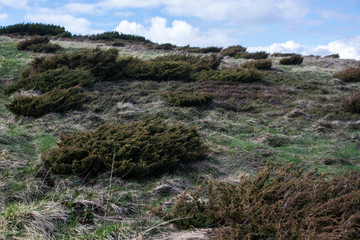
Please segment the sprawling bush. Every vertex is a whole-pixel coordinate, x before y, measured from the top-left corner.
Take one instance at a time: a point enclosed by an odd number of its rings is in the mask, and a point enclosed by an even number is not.
[[[19,24],[11,25],[4,27],[0,27],[0,34],[9,34],[30,35],[43,35],[41,36],[47,35],[58,36],[67,37],[71,37],[71,33],[67,32],[64,27],[56,26],[58,25],[53,25],[37,23],[23,23]]]
[[[271,54],[271,56],[276,57],[290,57],[294,55],[296,55],[296,53],[275,53]]]
[[[124,177],[141,177],[161,174],[170,170],[178,163],[184,163],[198,160],[203,152],[198,133],[194,127],[188,128],[180,124],[170,126],[161,119],[155,119],[127,124],[104,125],[91,132],[77,133],[61,136],[57,148],[50,151],[47,155],[42,158],[44,164],[51,172],[59,174],[75,174],[81,176],[95,176],[103,173],[112,171],[113,176]]]
[[[225,81],[236,82],[249,83],[259,81],[264,77],[263,74],[254,68],[240,68],[236,69],[229,69],[218,71],[203,71],[195,75],[198,80],[206,80]]]
[[[251,68],[251,67],[255,68],[259,70],[270,70],[272,66],[272,61],[269,59],[262,59],[258,60],[254,60],[245,62],[240,66],[246,68]]]
[[[268,58],[269,54],[263,51],[259,51],[261,52],[250,53],[246,52],[240,53],[234,56],[234,58],[239,59],[239,58],[252,59],[264,59]]]
[[[20,95],[14,98],[11,103],[5,106],[12,112],[17,115],[29,116],[36,117],[40,117],[51,112],[65,112],[71,110],[78,109],[82,107],[86,100],[86,95],[80,92],[81,87],[77,86],[67,89],[59,89],[57,88],[41,96],[34,96]]]
[[[178,92],[180,91],[173,92],[169,92],[168,90],[164,96],[168,102],[176,106],[183,107],[190,107],[203,106],[208,104],[213,100],[214,96],[206,93],[186,92]]]
[[[342,103],[342,107],[343,105],[344,110],[353,113],[360,113],[360,92],[356,92],[347,97]]]
[[[289,57],[284,58],[280,60],[280,64],[285,65],[300,65],[303,61],[303,57],[300,56],[300,55],[294,54],[296,55],[293,55]]]
[[[322,239],[326,240],[345,239],[360,239],[360,174],[355,172],[350,173],[349,176],[341,175],[329,179],[315,171],[306,173],[299,171],[293,171],[290,166],[279,171],[274,167],[268,166],[254,178],[246,176],[241,177],[238,185],[210,180],[207,184],[205,183],[193,192],[186,191],[180,195],[171,210],[166,213],[160,208],[153,211],[167,219],[183,218],[176,223],[184,227],[218,227],[216,231],[216,239]]]
[[[221,53],[222,56],[227,56],[234,57],[235,55],[240,54],[246,52],[246,48],[245,48],[241,46],[237,45],[238,46],[231,46],[222,50]]]
[[[39,44],[31,45],[30,50],[37,53],[55,53],[59,50],[60,50],[64,49],[58,44],[49,43],[45,44],[41,43]]]
[[[190,53],[205,53],[203,54],[210,53],[218,53],[224,48],[219,47],[215,47],[213,46],[204,48],[196,47],[195,47],[186,46],[181,48],[182,51]]]
[[[113,76],[114,73],[116,60],[118,56],[118,51],[115,49],[111,49],[104,51],[100,49],[92,49],[90,50],[84,50],[79,52],[65,53],[49,57],[43,57],[35,58],[28,68],[22,73],[22,77],[26,78],[35,73],[44,72],[51,69],[55,69],[63,67],[67,67],[71,69],[75,69],[80,68],[88,69],[94,76],[103,79],[107,79]]]
[[[170,43],[165,43],[163,44],[159,44],[155,45],[155,47],[153,48],[160,50],[172,50],[176,48],[176,45],[174,45]]]
[[[49,43],[50,39],[49,41],[48,37],[32,37],[34,38],[27,39],[23,41],[20,41],[17,45],[17,49],[20,50],[30,50],[33,45],[41,44],[45,44]]]
[[[346,82],[360,82],[360,67],[356,67],[358,68],[352,68],[346,69],[335,74],[334,76]]]
[[[96,82],[96,78],[91,74],[90,70],[82,69],[83,68],[75,69],[70,69],[67,67],[61,67],[61,68],[45,70],[44,72],[36,72],[26,77],[22,78],[17,82],[5,89],[5,92],[8,94],[21,89],[28,90],[36,90],[40,91],[44,93],[52,90],[56,88],[66,89],[67,88],[79,85],[86,87],[90,86]]]
[[[89,39],[94,40],[99,40],[110,41],[119,40],[136,41],[140,42],[151,43],[151,41],[146,39],[142,36],[127,34],[120,33],[116,31],[111,31],[113,32],[106,32],[94,35],[90,35],[89,38]]]
[[[175,61],[181,61],[186,62],[192,65],[194,71],[211,70],[216,70],[219,66],[221,62],[222,58],[221,56],[216,56],[218,55],[213,54],[206,56],[196,56],[184,54],[171,54],[173,55],[168,55],[157,57],[151,60],[153,62]]]
[[[332,58],[339,59],[340,57],[340,55],[338,54],[333,54],[329,55],[323,57],[325,58]]]

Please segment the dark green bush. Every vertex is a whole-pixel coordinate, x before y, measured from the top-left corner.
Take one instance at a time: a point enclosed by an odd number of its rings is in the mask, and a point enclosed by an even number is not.
[[[61,136],[57,148],[51,150],[47,155],[42,158],[44,164],[51,172],[59,174],[74,174],[82,176],[96,176],[103,173],[113,171],[113,176],[124,177],[132,177],[157,176],[172,169],[178,163],[182,163],[195,161],[199,159],[203,152],[198,132],[194,127],[188,128],[180,124],[170,126],[161,119],[155,119],[127,124],[104,125],[91,132],[77,133]]]
[[[269,54],[263,51],[259,52],[251,53],[246,52],[240,53],[234,56],[234,58],[239,59],[239,58],[250,59],[264,59],[268,58]]]
[[[175,106],[184,107],[190,107],[203,106],[209,104],[214,98],[214,96],[206,93],[186,92],[166,92],[166,94],[164,94],[164,96],[168,102],[175,105]]]
[[[340,57],[340,55],[338,54],[333,54],[329,55],[323,57],[325,58],[332,58],[339,59]]]
[[[21,23],[19,24],[4,26],[0,27],[0,34],[9,34],[30,35],[43,35],[41,36],[47,35],[58,36],[67,37],[71,37],[71,33],[67,32],[64,27],[60,27],[60,26],[48,24],[34,23]]]
[[[342,105],[345,111],[353,113],[360,113],[360,92],[356,92],[352,94],[342,102]]]
[[[349,82],[360,82],[360,67],[356,67],[358,68],[352,68],[346,69],[335,74],[334,77],[336,77],[342,80],[342,81]]]
[[[111,49],[104,51],[100,49],[92,49],[90,50],[85,50],[77,52],[58,54],[54,56],[48,57],[43,57],[35,58],[28,68],[26,69],[22,75],[23,78],[27,78],[32,74],[37,73],[44,72],[51,69],[55,69],[63,67],[67,67],[71,69],[82,68],[88,69],[94,76],[103,79],[107,79],[111,78],[114,74],[116,60],[118,56],[118,51],[115,49]]]
[[[60,50],[64,49],[58,44],[49,43],[45,44],[41,43],[39,44],[31,45],[30,48],[31,51],[38,53],[55,53],[59,50]]]
[[[116,47],[123,47],[126,45],[124,43],[120,42],[114,42],[110,45]]]
[[[272,54],[271,55],[271,56],[276,57],[290,57],[297,54],[293,53],[274,53]]]
[[[186,62],[192,65],[194,70],[194,71],[211,70],[216,70],[219,66],[221,62],[222,58],[222,57],[213,54],[206,56],[196,56],[184,54],[171,54],[173,55],[168,55],[157,57],[149,61],[154,62],[175,61],[181,61]]]
[[[278,170],[273,166],[268,166],[255,177],[244,176],[240,178],[240,182],[236,185],[224,182],[216,182],[210,178],[208,184],[204,183],[195,192],[186,191],[178,197],[173,207],[167,212],[161,209],[153,209],[155,213],[168,220],[181,217],[177,224],[183,227],[217,227],[215,231],[216,239],[321,239],[325,240],[346,239],[359,239],[360,235],[360,174],[354,171],[348,175],[339,175],[329,179],[315,171],[306,173],[302,171],[292,171],[291,166]]]
[[[174,45],[170,43],[164,43],[166,44],[161,44],[155,45],[155,47],[153,48],[160,50],[172,50],[176,48],[176,45]]]
[[[272,66],[272,61],[269,59],[259,59],[261,60],[256,60],[248,61],[242,64],[241,67],[248,68],[255,68],[259,70],[270,70]]]
[[[28,90],[38,90],[44,93],[52,90],[56,88],[66,89],[67,88],[79,85],[86,87],[93,86],[91,85],[97,81],[92,75],[89,70],[81,69],[70,69],[67,67],[61,67],[61,68],[45,70],[44,72],[35,72],[30,75],[24,74],[28,77],[23,77],[17,82],[5,89],[5,92],[8,94],[21,89]]]
[[[89,39],[93,40],[97,40],[112,41],[122,39],[120,40],[135,41],[149,43],[151,43],[151,41],[146,39],[142,36],[127,34],[120,33],[116,31],[111,31],[113,32],[106,32],[94,35],[90,35],[89,38]]]
[[[13,99],[11,103],[5,106],[12,112],[17,115],[29,116],[36,117],[40,117],[51,112],[65,112],[71,110],[78,109],[82,107],[86,100],[86,95],[80,92],[81,87],[78,86],[67,89],[61,89],[57,88],[41,96],[18,96]]]
[[[284,58],[280,60],[280,64],[285,65],[300,65],[303,61],[303,57],[300,56],[300,55],[294,54],[296,55],[293,55],[289,57]]]
[[[17,45],[17,49],[20,50],[31,50],[31,47],[34,45],[41,44],[45,44],[49,43],[50,39],[49,41],[48,37],[33,37],[33,38],[22,41],[20,41]]]
[[[218,71],[203,71],[195,75],[198,80],[204,80],[225,81],[236,82],[249,83],[259,81],[264,77],[263,74],[254,68],[240,68],[236,69],[230,69]]]
[[[213,46],[204,48],[196,47],[185,46],[185,47],[180,48],[182,51],[190,53],[205,53],[203,54],[210,53],[218,53],[224,48],[219,47],[215,47]]]
[[[238,54],[244,53],[246,52],[246,48],[243,47],[239,45],[235,46],[231,46],[222,50],[221,53],[222,56],[228,56],[233,57]]]

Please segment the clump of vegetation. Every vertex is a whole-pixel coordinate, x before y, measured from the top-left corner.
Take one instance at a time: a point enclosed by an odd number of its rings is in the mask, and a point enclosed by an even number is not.
[[[71,110],[78,109],[82,107],[86,100],[86,94],[80,92],[81,88],[78,86],[67,89],[62,89],[56,88],[52,91],[48,92],[41,96],[27,95],[20,95],[15,97],[10,104],[7,104],[6,107],[13,113],[17,115],[29,116],[36,117],[40,117],[51,112],[65,112]]]
[[[204,48],[196,47],[195,47],[186,46],[181,48],[182,51],[190,53],[205,53],[203,54],[210,53],[218,53],[224,48],[212,46]]]
[[[294,55],[296,55],[296,53],[275,53],[271,54],[271,56],[276,57],[290,57]]]
[[[303,61],[303,57],[301,57],[301,55],[296,54],[294,55],[293,55],[289,57],[284,58],[280,60],[280,64],[285,65],[300,65]]]
[[[164,94],[164,96],[168,102],[175,105],[175,106],[184,107],[190,107],[203,106],[209,104],[214,98],[214,96],[206,93],[183,92],[182,92],[166,92],[166,94]]]
[[[153,48],[160,50],[172,50],[176,48],[176,45],[174,45],[170,43],[166,43],[164,44],[159,44],[155,45],[155,47]]]
[[[269,54],[263,51],[259,51],[261,52],[250,53],[246,52],[240,53],[234,56],[234,58],[239,59],[239,58],[252,59],[267,59],[269,55]]]
[[[55,53],[59,50],[60,50],[64,49],[58,44],[54,44],[52,43],[42,44],[42,43],[40,44],[32,45],[30,48],[31,51],[38,53]]]
[[[120,42],[114,42],[110,45],[116,47],[123,47],[126,45],[124,43]]]
[[[228,56],[233,57],[238,54],[241,54],[246,52],[246,48],[239,45],[235,45],[237,46],[231,46],[222,50],[221,53],[222,56]]]
[[[236,69],[229,69],[218,71],[203,71],[197,74],[196,77],[197,79],[202,80],[225,81],[236,82],[249,83],[259,81],[265,76],[260,72],[254,68],[238,68]]]
[[[241,66],[241,67],[246,68],[251,68],[251,67],[255,68],[259,70],[270,70],[272,66],[272,61],[269,59],[258,59],[260,60],[255,60],[244,62]]]
[[[28,90],[36,90],[40,91],[44,93],[52,90],[56,88],[64,89],[75,86],[80,85],[84,87],[88,87],[96,82],[96,78],[92,75],[90,71],[82,68],[76,69],[71,69],[66,66],[58,68],[46,70],[42,72],[35,72],[29,75],[27,71],[23,72],[23,77],[17,82],[5,89],[5,93],[9,94],[16,91],[21,89]]]
[[[360,82],[360,67],[356,67],[358,68],[352,68],[346,69],[335,74],[334,77],[336,77],[342,80],[342,81],[349,82]]]
[[[213,54],[206,56],[196,56],[184,54],[171,54],[173,55],[168,55],[157,57],[151,60],[153,62],[175,61],[182,61],[191,64],[196,72],[204,70],[216,70],[219,66],[221,62],[222,58],[222,57]]]
[[[338,54],[330,54],[332,55],[328,55],[323,58],[332,58],[339,59],[340,57],[340,55]]]
[[[111,41],[118,40],[135,41],[147,43],[151,43],[151,41],[146,39],[145,37],[136,35],[119,33],[120,32],[114,31],[110,31],[112,32],[106,32],[89,36],[89,39],[94,40],[98,40]]]
[[[203,153],[203,148],[200,142],[199,132],[193,127],[188,128],[180,124],[170,126],[161,119],[155,119],[127,124],[104,125],[91,132],[77,133],[61,136],[58,148],[52,150],[45,156],[42,159],[45,165],[51,172],[59,174],[74,174],[82,176],[90,175],[95,176],[107,172],[112,172],[113,176],[124,177],[140,177],[157,175],[170,170],[178,163],[182,163],[195,161],[199,159]]]
[[[216,234],[216,239],[328,239],[339,239],[339,235],[344,239],[359,239],[360,223],[360,173],[353,172],[348,175],[340,175],[330,179],[315,171],[306,173],[300,170],[293,171],[291,165],[278,171],[273,167],[268,165],[254,178],[247,176],[240,177],[240,182],[236,185],[224,182],[216,182],[211,179],[193,192],[186,191],[180,195],[172,208],[166,212],[160,208],[153,211],[167,220],[182,217],[177,224],[183,227],[217,227]]]
[[[20,23],[22,24],[17,24],[13,25],[5,26],[0,27],[0,34],[9,34],[30,35],[42,35],[40,36],[48,35],[66,37],[71,37],[71,33],[66,31],[64,27],[62,27],[55,25],[50,24],[32,23]]]
[[[352,94],[342,102],[342,107],[343,105],[344,110],[353,113],[360,113],[360,92],[356,92]]]
[[[35,37],[22,41],[20,41],[17,45],[17,49],[20,50],[30,50],[33,45],[42,44],[46,44],[50,41],[48,37]]]
[[[290,141],[290,139],[288,137],[280,135],[270,135],[265,137],[265,143],[269,145],[269,146],[276,147],[281,147],[288,144]]]

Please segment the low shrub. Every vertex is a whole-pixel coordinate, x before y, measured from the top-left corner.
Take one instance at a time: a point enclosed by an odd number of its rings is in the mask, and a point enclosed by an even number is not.
[[[239,45],[235,45],[237,46],[231,46],[226,48],[221,51],[221,55],[224,56],[228,56],[233,57],[238,54],[240,54],[246,52],[246,48],[243,47]]]
[[[234,58],[239,59],[239,58],[252,59],[264,59],[268,58],[269,54],[263,51],[259,51],[261,52],[250,53],[246,52],[240,53],[234,56]]]
[[[258,60],[254,60],[245,62],[241,65],[241,67],[246,68],[255,68],[259,70],[270,70],[272,66],[272,61],[269,59],[262,59]]]
[[[17,45],[17,49],[20,50],[31,50],[31,47],[34,45],[41,44],[45,44],[49,43],[49,41],[48,37],[35,37],[22,41],[20,41]]]
[[[203,152],[198,132],[194,127],[188,128],[180,124],[170,126],[161,119],[153,119],[127,124],[103,125],[96,130],[91,132],[77,133],[61,136],[57,148],[53,149],[46,155],[42,159],[46,168],[50,171],[57,174],[75,174],[81,176],[96,176],[103,173],[112,171],[112,176],[124,177],[128,178],[133,177],[156,176],[170,170],[178,163],[182,163],[195,161],[199,159]]]
[[[342,80],[342,81],[349,82],[360,82],[360,67],[356,67],[358,68],[352,68],[346,69],[335,74],[334,77],[336,77]]]
[[[249,83],[259,81],[265,76],[260,72],[254,68],[239,68],[237,69],[229,69],[218,71],[203,71],[197,74],[196,75],[196,79],[201,80],[225,81],[236,82]]]
[[[206,93],[185,92],[166,92],[166,94],[164,94],[164,96],[168,102],[176,106],[183,107],[190,107],[203,106],[209,104],[214,98],[214,96]]]
[[[333,54],[329,55],[323,57],[325,58],[332,58],[339,59],[340,57],[340,55],[338,54]]]
[[[21,23],[19,24],[11,25],[3,27],[0,27],[0,34],[9,34],[30,35],[42,35],[40,36],[48,35],[66,37],[71,37],[71,33],[66,31],[64,27],[62,27],[55,25],[50,24],[32,23]]]
[[[276,57],[290,57],[294,55],[296,55],[296,53],[275,53],[271,54],[271,56]]]
[[[176,45],[174,45],[170,43],[164,43],[166,44],[161,44],[155,45],[155,47],[153,48],[160,50],[172,50],[176,48]]]
[[[114,42],[110,45],[116,47],[123,47],[126,45],[124,43],[120,42]]]
[[[196,47],[195,47],[186,46],[179,49],[185,52],[192,53],[202,53],[206,54],[207,53],[219,53],[224,48],[219,47],[215,47],[213,46],[204,48]]]
[[[213,54],[206,56],[196,56],[184,54],[171,54],[173,55],[168,55],[157,57],[149,61],[153,62],[174,61],[181,61],[186,62],[192,65],[194,70],[196,72],[204,70],[216,70],[219,66],[221,62],[222,58],[222,57]]]
[[[78,86],[67,89],[59,89],[57,88],[41,96],[25,96],[20,95],[14,98],[11,103],[5,106],[12,112],[17,115],[29,116],[36,117],[40,117],[47,114],[51,112],[65,112],[71,110],[78,109],[82,107],[86,100],[86,95],[80,92],[81,87]]]
[[[242,176],[238,185],[224,182],[216,182],[210,178],[209,183],[203,183],[196,191],[186,191],[179,196],[172,208],[165,212],[161,207],[152,210],[157,214],[168,220],[182,217],[176,224],[182,227],[215,227],[216,239],[325,239],[329,240],[342,239],[358,239],[360,235],[360,174],[354,171],[348,175],[339,175],[329,179],[315,171],[305,173],[300,170],[294,171],[291,166],[278,170],[274,167],[267,165],[256,177]]]
[[[89,36],[88,38],[92,40],[97,40],[112,41],[122,39],[120,40],[135,41],[147,43],[151,43],[151,41],[146,39],[145,37],[137,35],[127,34],[120,33],[116,31],[111,31],[113,32],[106,32]]]
[[[49,43],[43,44],[45,43],[41,43],[39,44],[31,45],[30,50],[37,53],[55,53],[59,50],[60,50],[64,49],[58,44]]]
[[[17,82],[16,82],[5,89],[5,93],[9,94],[16,91],[21,89],[28,90],[38,90],[44,93],[52,90],[56,88],[64,89],[78,85],[86,87],[90,86],[96,82],[96,78],[91,74],[90,70],[82,69],[83,68],[75,69],[70,69],[67,67],[60,67],[62,68],[52,69],[46,70],[42,72],[35,72],[31,74],[24,73],[25,77],[23,77]]]
[[[360,113],[360,92],[356,92],[354,93],[348,97],[342,102],[342,106],[345,111],[353,113]]]
[[[293,55],[289,57],[284,58],[280,60],[280,64],[285,65],[300,65],[303,61],[303,57],[300,56],[300,55],[294,54],[296,55]]]

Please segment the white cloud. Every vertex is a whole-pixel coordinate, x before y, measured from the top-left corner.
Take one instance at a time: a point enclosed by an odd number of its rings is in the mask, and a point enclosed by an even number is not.
[[[129,34],[135,34],[144,36],[154,42],[161,43],[170,43],[175,44],[181,46],[187,45],[198,46],[207,46],[212,45],[221,46],[225,46],[236,43],[236,40],[230,38],[225,34],[215,30],[211,30],[208,32],[203,32],[184,21],[178,20],[173,20],[171,27],[167,27],[167,20],[163,18],[159,17],[151,18],[151,25],[147,28],[141,24],[133,22],[129,22],[125,20],[121,22],[114,30],[124,33]]]
[[[0,15],[0,21],[2,21],[8,18],[8,14],[4,13],[3,13],[1,14]]]
[[[28,8],[28,0],[0,0],[0,5],[4,5],[5,6],[14,8],[19,9],[24,9]]]
[[[84,18],[78,18],[68,14],[64,14],[54,11],[50,9],[40,9],[38,14],[27,14],[24,18],[28,21],[34,22],[38,22],[50,24],[54,24],[62,26],[64,26],[67,31],[69,31],[74,34],[91,34],[103,32],[104,31],[99,30],[95,30],[91,29],[91,22]]]
[[[88,14],[94,13],[97,9],[96,10],[96,5],[92,4],[88,4],[74,3],[69,3],[71,4],[66,4],[63,8],[65,11],[73,13]]]
[[[323,56],[331,54],[339,54],[341,58],[346,59],[353,59],[360,60],[360,36],[356,36],[356,37],[334,41],[326,45],[319,45],[316,47],[309,47],[293,41],[288,41],[284,43],[275,43],[269,46],[257,47],[249,47],[248,50],[250,52],[261,51],[265,51],[271,53],[276,53],[274,52],[283,53],[298,53],[304,55],[310,55],[310,54]]]

